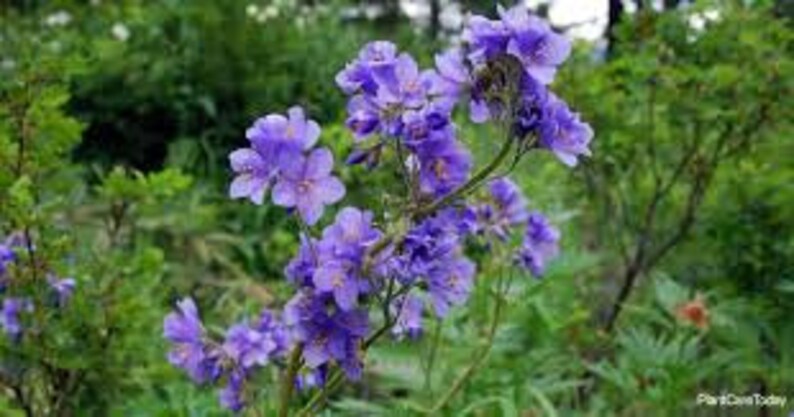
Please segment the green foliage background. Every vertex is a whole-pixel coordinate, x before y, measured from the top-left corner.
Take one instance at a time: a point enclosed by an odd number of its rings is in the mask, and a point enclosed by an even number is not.
[[[367,39],[392,39],[427,66],[446,39],[432,39],[401,17],[371,21],[340,18],[343,0],[308,9],[300,2],[263,3],[253,12],[245,1],[118,1],[0,2],[0,227],[4,235],[25,226],[35,231],[37,250],[50,268],[79,281],[74,302],[64,312],[37,318],[41,328],[35,344],[0,343],[0,415],[224,416],[211,389],[196,387],[166,362],[160,323],[178,297],[191,293],[200,303],[205,321],[219,326],[254,314],[264,306],[280,306],[290,294],[281,272],[297,246],[297,230],[280,209],[227,200],[227,152],[242,145],[244,128],[257,116],[301,103],[323,126],[323,141],[340,157],[350,150],[352,139],[343,126],[345,98],[333,85],[334,76]],[[592,45],[581,43],[553,86],[596,130],[592,158],[571,172],[548,155],[531,154],[513,173],[536,207],[548,213],[563,230],[564,251],[543,281],[519,278],[485,364],[441,414],[452,416],[700,416],[717,411],[694,406],[697,392],[773,393],[794,399],[794,189],[792,23],[763,2],[703,1],[677,11],[636,13],[621,24],[616,48],[605,58]],[[486,288],[480,284],[469,305],[441,324],[427,319],[425,337],[413,344],[387,342],[374,351],[364,380],[334,397],[324,416],[414,416],[434,400],[468,365],[484,338],[492,311]],[[350,204],[388,212],[389,204],[376,190],[387,190],[395,184],[388,171],[364,175],[355,168],[341,168]],[[462,135],[481,161],[494,152],[493,131],[462,122]],[[709,328],[699,329],[676,316],[679,306],[700,297],[709,310]],[[603,330],[624,278],[636,269],[636,281],[613,330]],[[698,31],[689,24],[692,14],[719,9],[719,18]],[[263,382],[261,411],[268,416],[272,386]],[[719,415],[761,415],[757,409],[730,409]],[[64,26],[46,22],[63,10],[71,17]],[[21,169],[16,166],[21,138],[28,144]],[[129,31],[126,40],[112,34],[119,23]],[[279,9],[278,16],[258,17],[270,5]],[[20,395],[36,406],[26,411],[19,406]],[[682,237],[662,251],[681,228]],[[792,406],[769,415],[788,415]],[[34,282],[20,271],[19,282]]]

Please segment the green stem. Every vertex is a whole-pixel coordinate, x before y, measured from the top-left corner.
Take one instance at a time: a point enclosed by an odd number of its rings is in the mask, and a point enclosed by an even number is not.
[[[432,407],[427,411],[427,415],[437,415],[465,385],[477,369],[479,369],[485,362],[490,352],[502,313],[504,301],[506,294],[506,286],[503,286],[503,279],[501,276],[498,282],[496,295],[497,299],[495,304],[493,318],[487,334],[485,344],[478,353],[471,363],[455,381],[452,385]]]
[[[289,413],[289,407],[294,385],[295,378],[301,365],[301,358],[303,350],[303,345],[298,343],[291,353],[286,373],[282,382],[279,403],[280,404],[279,408],[278,417],[288,417]]]

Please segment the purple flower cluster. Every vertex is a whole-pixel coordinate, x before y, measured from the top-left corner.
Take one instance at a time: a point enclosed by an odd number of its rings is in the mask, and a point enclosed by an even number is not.
[[[21,336],[23,329],[20,317],[22,313],[32,313],[34,310],[34,306],[31,300],[27,298],[16,298],[8,297],[3,300],[2,309],[0,312],[0,327],[2,327],[8,337],[13,341],[17,341]]]
[[[502,240],[505,240],[509,234],[512,227],[524,223],[527,219],[529,215],[527,208],[527,201],[520,189],[513,181],[506,177],[502,177],[494,180],[489,183],[488,189],[490,197],[488,203],[481,205],[477,211],[480,227],[480,231],[493,235]]]
[[[368,280],[364,275],[365,259],[369,248],[382,237],[382,233],[374,227],[372,213],[347,206],[338,213],[334,223],[324,229],[321,240],[314,240],[305,236],[298,254],[285,269],[285,274],[300,290],[285,308],[285,319],[294,331],[296,339],[304,344],[304,355],[307,365],[314,369],[323,368],[333,361],[340,365],[347,373],[350,378],[357,378],[361,369],[358,347],[369,326],[367,312],[360,308],[359,300],[377,289],[378,284]]]
[[[414,58],[406,53],[399,53],[395,45],[384,40],[366,44],[356,60],[346,66],[337,76],[337,84],[350,98],[347,108],[348,117],[346,124],[360,143],[371,136],[379,137],[375,144],[363,149],[356,149],[348,161],[373,163],[382,146],[394,143],[404,149],[414,163],[411,169],[418,178],[420,190],[427,195],[441,196],[450,192],[465,182],[469,175],[472,163],[470,154],[456,138],[456,128],[451,119],[451,113],[455,100],[452,94],[455,87],[434,70],[420,70]]]
[[[513,133],[519,141],[530,135],[537,137],[540,146],[551,151],[566,165],[573,166],[577,164],[579,156],[590,156],[588,145],[593,136],[592,129],[560,99],[546,88],[553,80],[558,68],[569,56],[571,49],[570,42],[564,37],[554,32],[545,21],[529,13],[525,6],[519,5],[506,10],[499,8],[500,20],[491,20],[481,16],[471,17],[463,35],[465,47],[461,54],[440,56],[440,68],[445,68],[444,73],[458,75],[446,78],[459,85],[458,91],[468,91],[471,102],[471,120],[481,122],[493,117],[511,117],[513,122]],[[513,114],[505,114],[506,100],[512,103]],[[501,80],[506,74],[509,82],[505,85],[491,80]],[[460,76],[469,68],[469,77]]]
[[[528,269],[531,273],[537,277],[542,276],[546,268],[547,263],[558,255],[560,234],[559,230],[552,226],[546,218],[541,214],[536,212],[531,214],[529,217],[522,245],[518,253],[517,258],[520,265]]]
[[[302,219],[309,225],[315,224],[322,215],[325,206],[339,201],[345,195],[345,187],[331,172],[333,168],[333,156],[327,148],[313,149],[321,133],[319,125],[315,121],[307,119],[301,107],[290,108],[286,117],[279,114],[271,114],[259,119],[245,132],[251,146],[231,152],[230,159],[231,166],[236,176],[230,187],[229,193],[232,198],[247,198],[256,204],[262,204],[269,188],[273,185],[272,200],[274,204],[296,210]]]
[[[456,209],[448,209],[419,223],[407,233],[402,246],[402,250],[391,259],[387,271],[403,285],[415,286],[426,288],[435,312],[438,317],[446,316],[451,306],[464,304],[472,290],[476,265],[463,255],[463,245],[468,228],[460,227],[463,212]],[[416,302],[398,300],[401,319],[412,323],[402,323],[400,327],[417,328],[420,324],[416,318],[422,314]]]
[[[471,176],[472,157],[459,138],[452,117],[458,102],[466,103],[472,121],[498,120],[510,128],[506,151],[515,151],[515,159],[534,146],[549,150],[567,165],[574,165],[586,154],[594,132],[547,87],[570,52],[570,43],[521,6],[499,11],[499,21],[472,16],[463,35],[463,45],[435,56],[435,68],[422,70],[414,59],[386,40],[369,43],[336,77],[336,83],[348,97],[346,125],[355,136],[355,148],[347,160],[352,164],[365,163],[373,169],[386,149],[393,151],[408,186],[406,210],[385,234],[376,224],[373,212],[345,206],[318,237],[305,226],[297,253],[284,270],[285,277],[298,290],[284,307],[281,317],[265,311],[256,323],[244,322],[230,327],[223,342],[207,336],[194,303],[187,298],[165,320],[165,337],[174,345],[168,359],[199,383],[226,380],[219,397],[223,405],[236,412],[246,405],[248,381],[255,370],[272,363],[280,366],[288,351],[302,352],[294,385],[303,390],[324,385],[329,371],[338,367],[352,380],[362,377],[364,352],[373,339],[389,330],[396,339],[420,337],[426,307],[438,317],[447,317],[452,307],[465,304],[474,286],[477,265],[465,255],[468,241],[484,240],[489,251],[492,244],[508,244],[515,231],[524,229],[524,239],[515,256],[517,264],[539,277],[558,252],[559,233],[541,214],[528,212],[528,203],[520,188],[505,176],[489,181],[484,199],[468,204],[463,200],[504,161],[503,154],[478,175]],[[235,175],[229,195],[261,204],[272,186],[272,203],[295,210],[307,227],[318,223],[326,206],[341,201],[346,187],[332,174],[335,159],[327,148],[315,148],[321,129],[297,106],[284,115],[272,114],[259,119],[247,132],[249,147],[232,152],[230,159]],[[382,327],[373,332],[369,312],[374,307],[383,314]]]
[[[4,299],[0,313],[0,325],[11,341],[19,341],[24,330],[22,319],[24,313],[32,313],[35,309],[34,301],[30,298],[9,296]],[[4,242],[0,243],[0,293],[4,293],[14,284],[10,276],[10,267],[20,259],[18,253],[22,251],[35,250],[34,246],[30,244],[23,233],[13,233],[6,238]],[[46,276],[46,281],[54,301],[55,307],[64,308],[72,296],[77,282],[72,278],[61,279],[49,272]]]
[[[164,321],[164,337],[173,345],[168,357],[171,364],[184,370],[196,383],[211,383],[225,378],[226,384],[220,393],[220,403],[232,411],[239,411],[246,405],[245,384],[253,371],[284,357],[290,343],[287,330],[276,316],[268,310],[264,310],[255,323],[242,322],[234,325],[229,328],[222,342],[214,340],[208,335],[199,316],[198,310],[193,300],[186,298],[178,302],[176,311],[169,314]]]

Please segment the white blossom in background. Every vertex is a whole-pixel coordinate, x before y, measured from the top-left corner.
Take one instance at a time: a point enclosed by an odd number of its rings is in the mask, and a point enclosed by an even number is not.
[[[119,41],[124,42],[128,40],[130,36],[130,31],[126,25],[120,22],[117,22],[112,26],[111,31],[112,36]]]
[[[261,7],[256,4],[249,4],[246,8],[246,13],[248,17],[259,23],[264,23],[269,20],[278,17],[280,13],[280,7],[284,7],[286,5],[282,3],[284,2],[279,2],[275,4],[270,4],[265,7]]]
[[[63,10],[61,10],[47,16],[44,20],[44,24],[51,27],[65,26],[71,22],[72,18],[71,14]]]

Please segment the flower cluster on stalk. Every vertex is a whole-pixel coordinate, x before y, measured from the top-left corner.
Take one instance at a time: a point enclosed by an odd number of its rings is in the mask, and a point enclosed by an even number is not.
[[[202,322],[195,302],[190,297],[178,301],[177,311],[171,313],[165,318],[163,335],[173,345],[167,357],[171,364],[184,370],[193,381],[200,384],[217,382],[223,379],[226,383],[219,395],[220,402],[230,410],[239,411],[247,404],[246,383],[256,370],[284,357],[290,344],[288,332],[277,315],[268,310],[263,310],[258,318],[252,323],[246,321],[230,326],[222,340],[217,340],[208,334]]]
[[[421,69],[414,58],[389,41],[370,42],[336,76],[336,83],[348,99],[345,124],[354,136],[354,147],[346,162],[351,165],[364,164],[370,169],[378,167],[384,155],[395,155],[398,172],[408,187],[399,219],[348,205],[338,210],[333,221],[319,233],[312,232],[327,207],[342,200],[346,189],[332,173],[335,159],[327,148],[316,148],[322,129],[298,107],[290,108],[286,115],[271,114],[257,120],[246,133],[250,146],[230,153],[230,163],[235,176],[229,191],[231,198],[246,198],[261,205],[270,189],[273,204],[288,208],[301,225],[300,246],[283,273],[296,291],[279,316],[266,311],[255,324],[233,325],[222,342],[210,337],[204,329],[193,301],[186,298],[165,321],[165,336],[173,345],[169,360],[199,383],[225,380],[220,401],[231,410],[239,410],[246,405],[249,379],[254,370],[269,364],[287,368],[287,383],[305,391],[325,385],[331,372],[341,371],[350,381],[362,377],[365,350],[385,332],[398,339],[420,337],[424,315],[447,316],[453,307],[465,304],[475,284],[478,266],[467,254],[468,242],[486,242],[486,251],[496,245],[508,246],[519,234],[524,239],[512,256],[513,264],[539,278],[559,251],[560,232],[542,214],[529,211],[529,203],[518,185],[494,169],[509,158],[515,162],[532,149],[548,150],[566,165],[573,166],[588,153],[593,130],[548,88],[558,69],[570,53],[570,42],[521,6],[499,10],[499,20],[470,16],[461,46],[436,55],[435,68]],[[474,123],[493,122],[504,129],[503,150],[486,171],[473,172],[473,160],[452,118],[460,102]]]
[[[34,299],[29,296],[15,293],[25,292],[20,289],[21,281],[15,277],[21,272],[20,263],[24,261],[21,254],[26,253],[29,258],[36,249],[24,233],[16,232],[9,235],[4,241],[0,242],[0,295],[4,296],[0,310],[0,327],[11,341],[18,342],[22,337],[25,330],[25,321],[24,316],[29,315],[37,308]],[[64,308],[71,298],[76,286],[76,281],[72,278],[60,278],[52,273],[46,273],[46,284],[48,288],[48,300],[37,300],[43,305],[49,305],[59,308]]]

